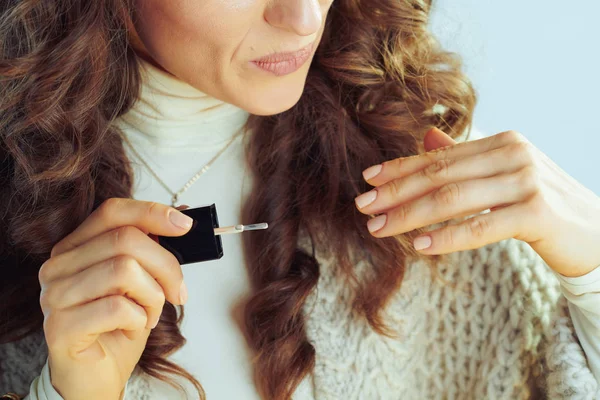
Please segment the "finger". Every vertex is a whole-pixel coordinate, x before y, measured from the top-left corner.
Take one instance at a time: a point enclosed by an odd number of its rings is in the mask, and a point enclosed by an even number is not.
[[[134,331],[143,331],[147,323],[147,315],[143,308],[124,296],[115,295],[106,297],[81,305],[51,313],[44,321],[44,330],[49,348],[69,349],[76,354],[86,349],[95,342],[100,334],[117,330]]]
[[[523,172],[519,172],[512,174],[506,174],[480,179],[451,183],[440,188],[414,201],[406,203],[394,208],[379,216],[368,221],[368,228],[375,237],[383,237],[395,235],[411,231],[415,229],[449,220],[457,215],[474,214],[490,208],[504,204],[513,204],[525,200],[530,194],[528,190],[524,190],[521,183]]]
[[[124,226],[102,234],[73,249],[49,259],[42,265],[39,271],[40,282],[45,285],[55,280],[76,274],[93,265],[118,256],[128,256],[137,260],[153,278],[157,280],[169,301],[174,304],[182,304],[180,293],[183,277],[180,264],[174,255],[155,242],[148,236],[133,226]]]
[[[356,207],[364,214],[375,214],[383,212],[399,205],[419,198],[432,191],[452,182],[484,178],[503,173],[512,173],[521,169],[528,163],[526,159],[514,156],[517,152],[511,144],[491,151],[477,154],[458,159],[445,159],[439,160],[423,169],[406,177],[391,180],[355,198]]]
[[[137,227],[146,234],[151,233],[164,236],[178,236],[188,232],[193,222],[191,218],[172,207],[155,202],[142,201],[126,198],[110,198],[104,202],[83,222],[72,232],[54,246],[51,253],[51,257],[65,252],[80,245],[98,235],[126,225],[132,225]]]
[[[158,235],[151,233],[149,233],[149,237],[150,237],[157,243],[159,243]],[[177,210],[181,210],[188,209],[189,207],[189,205],[186,205],[184,204],[176,207]]]
[[[434,127],[428,131],[425,135],[423,140],[425,151],[431,151],[437,149],[441,147],[452,146],[458,143],[448,135],[438,128]]]
[[[452,146],[442,147],[426,153],[409,157],[402,157],[387,161],[381,164],[367,168],[363,172],[363,176],[368,183],[374,186],[378,186],[390,181],[390,180],[404,177],[416,172],[439,160],[460,158],[470,156],[479,153],[484,153],[520,141],[527,141],[522,135],[514,131],[507,131],[492,136],[466,142],[462,142]]]
[[[78,273],[53,282],[46,288],[42,288],[40,299],[43,311],[53,309],[64,309],[83,304],[104,297],[112,295],[122,295],[128,297],[144,308],[148,317],[147,329],[154,329],[161,315],[165,300],[165,295],[161,287],[157,282],[134,258],[126,256],[117,256],[92,266]]]
[[[424,254],[445,254],[454,252],[479,248],[486,245],[517,236],[527,222],[527,212],[522,202],[471,218],[459,224],[449,226],[429,232],[425,235],[416,238],[414,244],[416,249]]]

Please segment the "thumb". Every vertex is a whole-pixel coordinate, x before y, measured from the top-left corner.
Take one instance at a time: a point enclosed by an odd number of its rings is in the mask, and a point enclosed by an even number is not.
[[[189,205],[182,204],[184,205],[180,205],[174,208],[178,209],[176,210],[183,210],[189,208]],[[152,234],[150,232],[149,237],[150,237],[156,242],[158,243],[158,235]]]
[[[424,138],[424,146],[426,152],[439,148],[453,145],[458,143],[445,133],[436,127],[434,127],[427,132]]]

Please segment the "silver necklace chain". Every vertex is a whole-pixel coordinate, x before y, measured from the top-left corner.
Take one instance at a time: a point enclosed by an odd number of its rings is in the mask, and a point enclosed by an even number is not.
[[[125,134],[121,135],[129,147],[136,156],[145,166],[163,188],[172,195],[171,204],[173,207],[177,207],[177,203],[180,195],[184,193],[199,177],[209,170],[211,166],[216,160],[234,141],[237,137],[243,133],[243,127],[238,133],[234,135],[228,143],[185,184],[179,191],[175,192],[168,187],[164,182],[148,164],[135,149]]]

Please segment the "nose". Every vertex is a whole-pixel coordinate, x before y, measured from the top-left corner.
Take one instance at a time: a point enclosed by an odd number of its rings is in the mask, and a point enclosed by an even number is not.
[[[317,32],[321,26],[323,17],[319,0],[273,0],[267,7],[265,11],[265,20],[272,26],[289,31],[302,36],[308,36]]]

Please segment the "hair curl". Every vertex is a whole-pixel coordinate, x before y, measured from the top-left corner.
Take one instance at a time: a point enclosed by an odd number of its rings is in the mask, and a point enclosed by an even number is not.
[[[253,293],[245,308],[245,328],[249,345],[256,353],[254,369],[257,388],[265,399],[288,399],[314,364],[315,350],[305,336],[302,306],[320,278],[316,256],[300,249],[297,244],[302,232],[307,232],[313,244],[334,257],[356,287],[355,307],[378,333],[391,335],[380,312],[401,284],[408,256],[420,257],[411,246],[412,239],[423,232],[422,228],[397,237],[376,239],[365,230],[368,217],[355,210],[354,197],[369,189],[360,174],[364,168],[390,159],[419,154],[424,134],[434,125],[456,138],[470,126],[476,101],[474,89],[462,71],[459,56],[443,50],[427,28],[432,0],[336,0],[330,8],[323,37],[311,66],[302,99],[288,111],[269,117],[251,116],[248,122],[251,135],[245,151],[254,176],[254,188],[244,207],[243,222],[269,221],[270,229],[243,237]],[[38,267],[49,257],[52,246],[67,235],[107,198],[132,196],[132,174],[117,130],[111,122],[130,109],[141,89],[137,56],[128,41],[127,22],[132,14],[132,0],[85,1],[81,0],[6,0],[0,3],[0,210],[0,264],[3,276],[0,286],[0,342],[14,341],[42,328],[43,317],[39,305]],[[138,365],[144,372],[171,383],[168,375],[179,375],[191,381],[204,398],[200,383],[186,371],[166,358],[186,343],[178,328],[183,312],[166,302],[158,327],[153,330]],[[363,282],[355,278],[352,265],[354,255],[364,258],[372,265],[373,277]],[[444,112],[433,112],[440,104]]]

